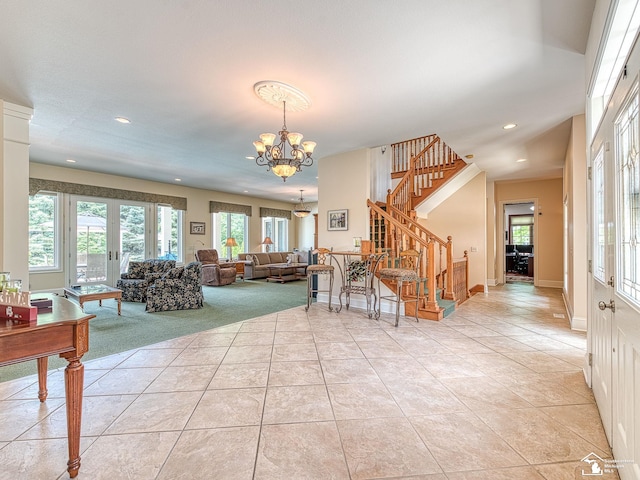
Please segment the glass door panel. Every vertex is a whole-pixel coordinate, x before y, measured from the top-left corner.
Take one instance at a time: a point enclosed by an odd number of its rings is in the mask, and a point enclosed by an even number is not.
[[[72,260],[75,264],[71,270],[73,276],[75,272],[75,278],[71,278],[72,283],[104,283],[107,279],[108,245],[108,222],[107,218],[108,206],[106,202],[77,200],[73,202],[71,231],[72,247]]]

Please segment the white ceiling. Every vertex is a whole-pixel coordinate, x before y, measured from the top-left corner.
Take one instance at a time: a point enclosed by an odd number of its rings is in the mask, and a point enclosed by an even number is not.
[[[31,128],[31,161],[69,167],[68,158],[78,161],[71,167],[171,183],[179,176],[183,185],[288,201],[295,200],[303,188],[305,200],[317,200],[317,164],[326,156],[350,150],[384,145],[436,132],[462,156],[473,153],[475,161],[491,180],[560,176],[568,139],[571,117],[584,112],[585,84],[584,53],[595,0],[306,0],[236,1],[190,0],[85,0],[79,3],[63,0],[2,0],[0,7],[0,99],[35,108]],[[282,111],[264,103],[253,93],[253,85],[260,80],[277,80],[294,86],[308,95],[313,103],[308,111],[287,113],[287,127],[317,142],[314,165],[284,182],[245,157],[254,153],[252,142],[264,131],[277,133],[282,124]],[[115,115],[129,118],[132,123],[126,126],[114,121]],[[513,122],[519,127],[505,132],[502,125]]]

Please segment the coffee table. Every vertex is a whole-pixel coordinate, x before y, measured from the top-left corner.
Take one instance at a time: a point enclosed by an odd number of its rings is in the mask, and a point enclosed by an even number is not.
[[[64,288],[64,296],[67,298],[71,298],[77,301],[82,309],[85,302],[98,300],[101,307],[102,305],[102,299],[114,299],[117,301],[118,309],[118,315],[121,315],[121,304],[122,290],[105,285],[99,284],[95,284],[93,285],[83,285],[72,288]]]
[[[297,273],[283,275],[283,271],[293,268],[295,273],[299,269],[304,268],[306,273],[306,267],[309,265],[302,263],[291,263],[289,264],[274,264],[268,266],[269,270],[269,275],[267,278],[267,282],[271,281],[276,282],[283,283],[287,282],[301,279],[306,278],[306,275]]]

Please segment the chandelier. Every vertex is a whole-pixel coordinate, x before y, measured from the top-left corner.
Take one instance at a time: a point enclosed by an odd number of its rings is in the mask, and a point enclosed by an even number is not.
[[[303,190],[300,190],[301,195],[300,196],[300,203],[294,208],[293,212],[295,216],[302,218],[307,217],[311,212],[311,210],[303,204],[303,199],[302,194]]]
[[[289,100],[290,110],[302,110],[308,108],[310,101],[303,93],[281,82],[258,82],[254,87],[255,93],[268,103],[283,106],[283,125],[278,135],[271,133],[264,133],[260,135],[260,140],[253,142],[257,153],[256,162],[257,166],[265,166],[284,181],[289,177],[300,171],[303,166],[311,166],[313,162],[312,154],[317,143],[310,141],[302,142],[303,135],[295,132],[288,132],[286,124],[286,116],[287,104]],[[275,144],[277,138],[280,142]]]

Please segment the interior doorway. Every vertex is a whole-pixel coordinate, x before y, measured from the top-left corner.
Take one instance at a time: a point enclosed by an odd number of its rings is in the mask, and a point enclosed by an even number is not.
[[[532,201],[505,204],[503,209],[504,273],[505,283],[534,283],[535,272],[535,205]]]

